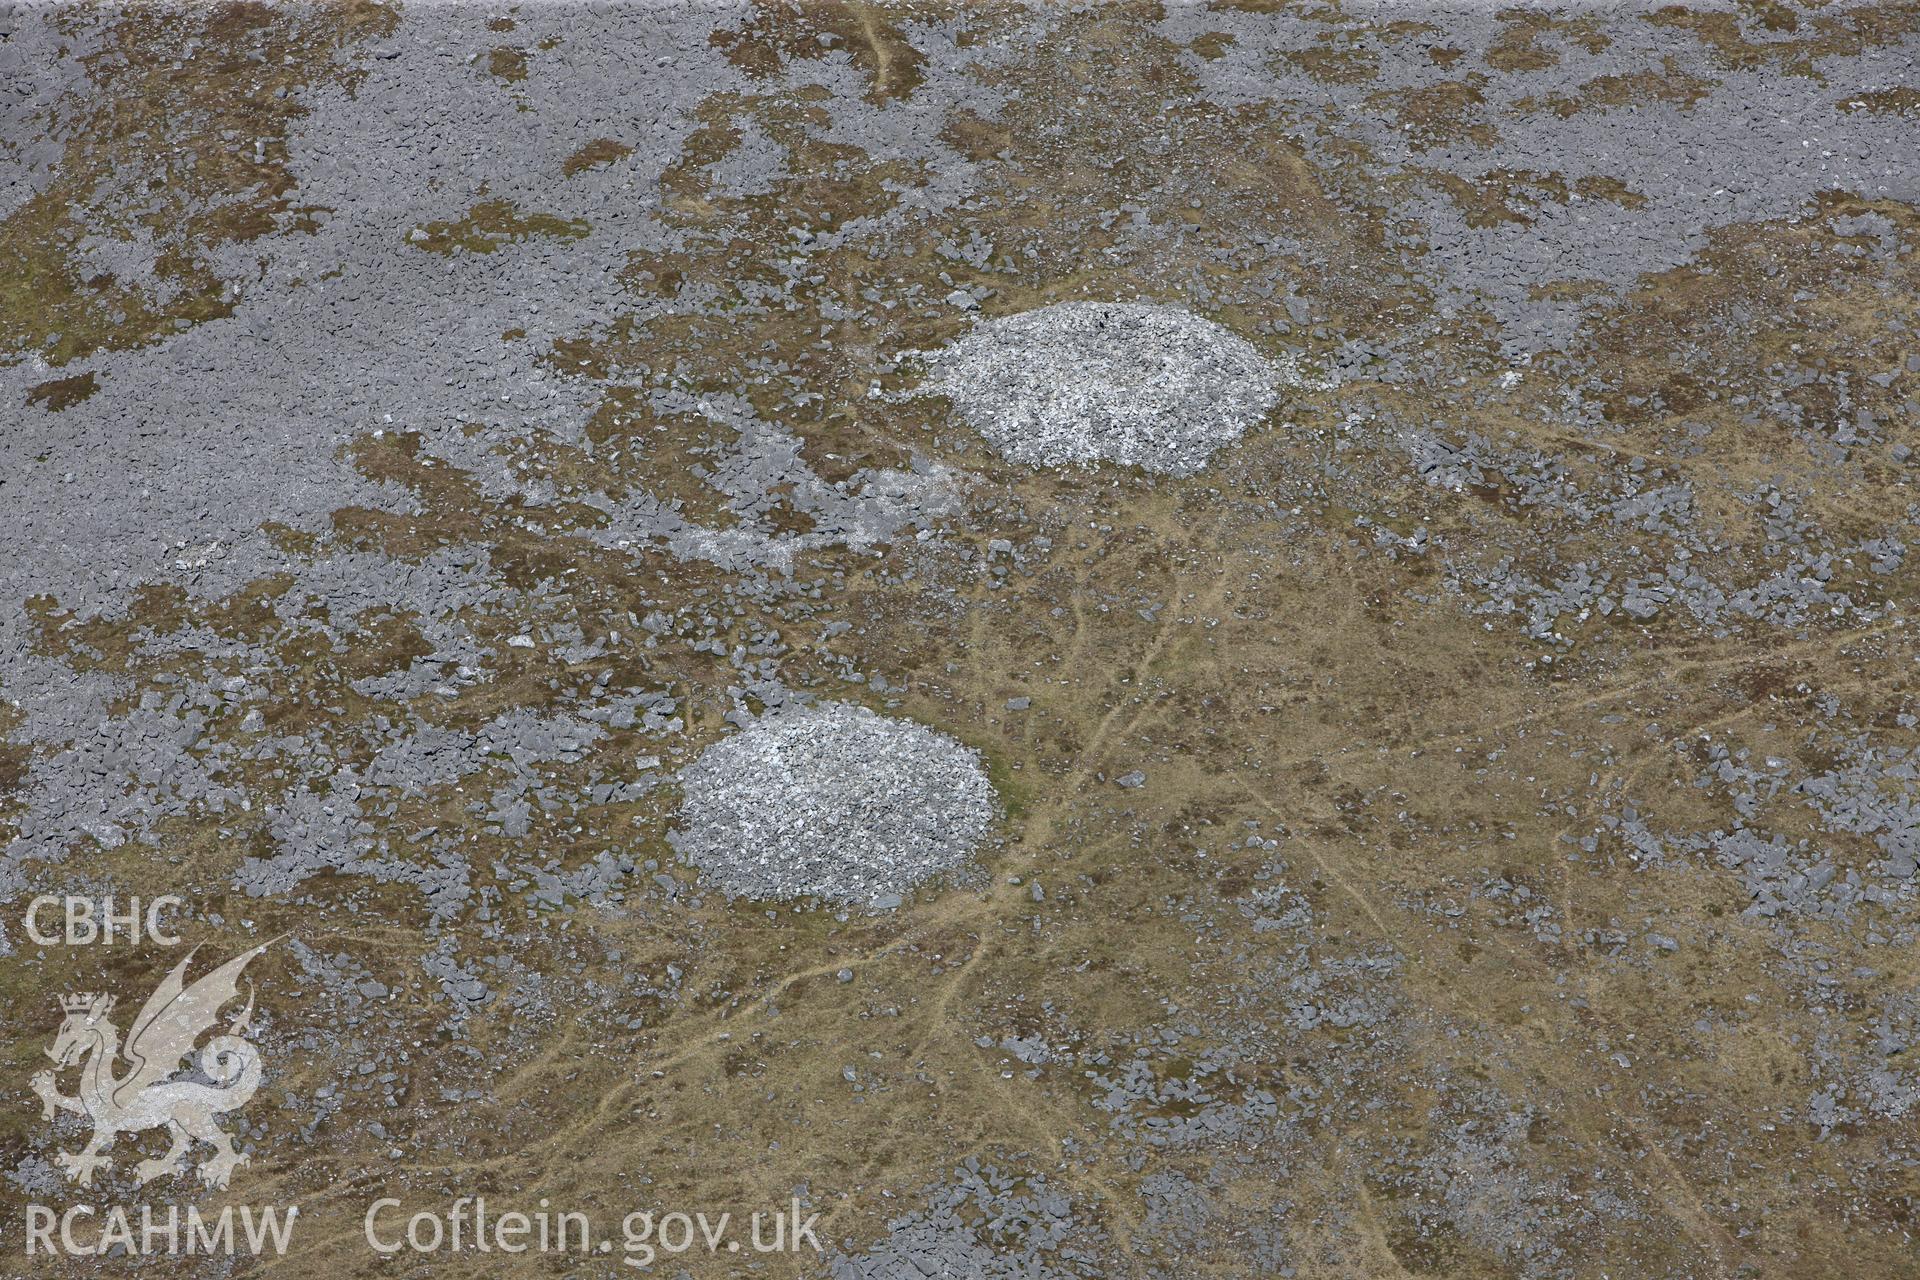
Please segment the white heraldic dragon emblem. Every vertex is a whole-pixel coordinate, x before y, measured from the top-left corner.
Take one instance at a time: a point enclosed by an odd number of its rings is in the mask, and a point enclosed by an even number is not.
[[[248,1161],[214,1117],[238,1109],[254,1095],[263,1077],[259,1050],[241,1034],[248,1030],[254,1004],[250,983],[246,1008],[201,1048],[194,1062],[206,1079],[171,1079],[192,1056],[199,1038],[215,1026],[220,1009],[238,996],[238,981],[245,966],[273,944],[269,941],[240,955],[187,986],[183,979],[192,951],[167,974],[133,1020],[124,1041],[112,1018],[114,996],[93,993],[67,995],[61,1002],[65,1017],[47,1054],[61,1070],[83,1062],[76,1096],[60,1094],[53,1071],[40,1071],[30,1082],[43,1104],[42,1119],[51,1119],[58,1109],[89,1117],[95,1129],[83,1151],[59,1153],[55,1163],[77,1184],[90,1186],[96,1169],[111,1162],[107,1152],[119,1135],[166,1127],[172,1140],[168,1151],[135,1167],[139,1184],[179,1171],[182,1159],[196,1141],[210,1144],[215,1152],[197,1167],[202,1183],[224,1189],[234,1169]],[[121,1057],[129,1064],[124,1074],[115,1074]]]

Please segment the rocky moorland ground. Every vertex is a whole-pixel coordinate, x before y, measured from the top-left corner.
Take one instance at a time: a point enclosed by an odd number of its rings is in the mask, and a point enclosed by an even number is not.
[[[1903,0],[1651,4],[606,2],[0,5],[0,1238],[8,1276],[616,1276],[629,1255],[379,1254],[362,1229],[377,1196],[423,1211],[479,1194],[502,1207],[818,1212],[819,1250],[661,1255],[651,1275],[901,1277],[1903,1277],[1920,1271],[1920,655],[1909,632],[1920,436],[1920,8]],[[246,1159],[223,1189],[161,1170],[161,1133],[124,1134],[86,1188],[73,1179],[88,1116],[43,1117],[35,1083],[81,992],[115,994],[122,1031],[183,948],[45,944],[25,928],[32,899],[165,896],[197,974],[248,950],[259,1092],[222,1121]],[[112,1261],[22,1252],[30,1205],[300,1205],[284,1256]]]

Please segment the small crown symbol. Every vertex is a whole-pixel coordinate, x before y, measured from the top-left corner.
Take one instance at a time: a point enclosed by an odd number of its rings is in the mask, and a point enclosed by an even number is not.
[[[75,993],[61,997],[62,1008],[68,1012],[86,1012],[92,1009],[101,997],[93,993]]]

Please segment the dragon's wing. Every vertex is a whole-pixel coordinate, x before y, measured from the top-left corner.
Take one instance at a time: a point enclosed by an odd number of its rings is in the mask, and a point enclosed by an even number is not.
[[[186,987],[182,977],[198,948],[194,949],[167,974],[131,1023],[123,1053],[133,1068],[113,1089],[114,1104],[126,1107],[146,1087],[171,1075],[193,1048],[198,1037],[215,1023],[220,1008],[238,995],[238,979],[244,967],[272,944],[271,940],[232,959]]]

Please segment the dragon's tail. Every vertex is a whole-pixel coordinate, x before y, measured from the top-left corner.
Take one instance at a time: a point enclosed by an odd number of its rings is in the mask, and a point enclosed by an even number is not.
[[[221,1091],[218,1111],[237,1110],[252,1098],[262,1080],[262,1066],[258,1050],[251,1042],[234,1035],[221,1035],[210,1040],[200,1053],[200,1067]]]

